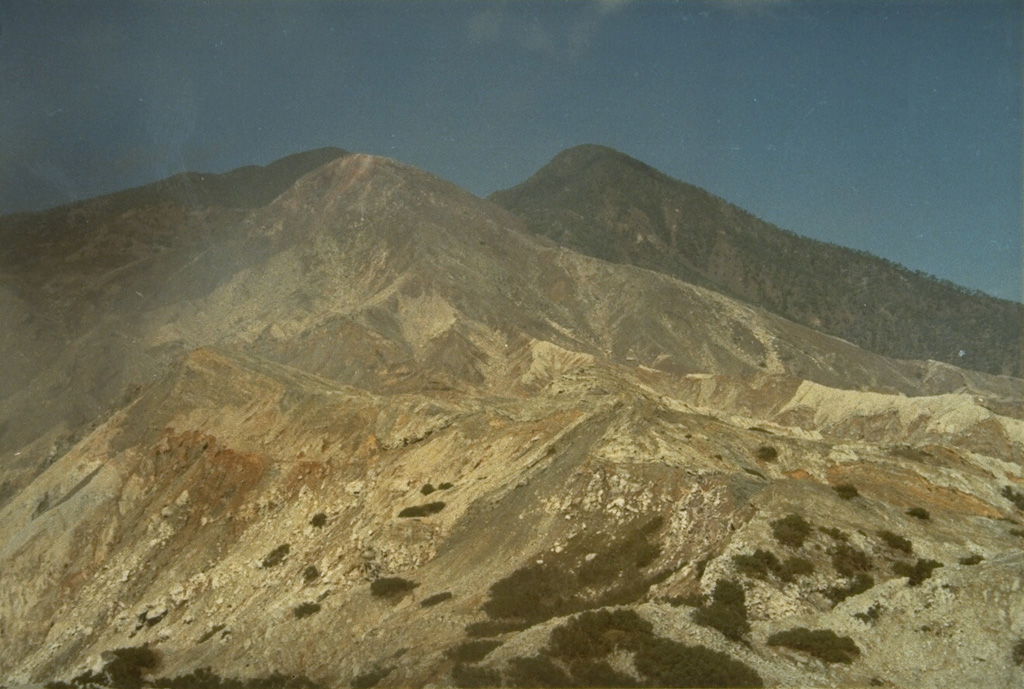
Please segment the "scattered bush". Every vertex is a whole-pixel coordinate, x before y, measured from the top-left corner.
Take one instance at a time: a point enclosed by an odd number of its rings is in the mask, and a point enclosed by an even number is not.
[[[310,523],[312,527],[321,528],[326,525],[327,521],[327,515],[322,512],[316,514],[311,518]]]
[[[420,492],[425,496],[435,492],[436,488],[430,483],[426,483],[421,487]]]
[[[405,508],[399,512],[398,517],[402,518],[423,517],[432,515],[437,513],[444,509],[446,503],[438,501],[416,506],[412,506]]]
[[[570,663],[576,660],[604,657],[619,649],[637,651],[653,633],[653,625],[632,610],[623,609],[613,610],[601,610],[584,612],[556,628],[551,633],[547,653]]]
[[[212,672],[210,668],[206,667],[195,670],[190,673],[172,678],[160,678],[148,681],[146,685],[161,689],[318,689],[319,685],[303,675],[285,675],[279,672],[275,672],[269,676],[252,678],[244,681],[236,678],[222,678]]]
[[[755,578],[766,580],[770,573],[778,573],[781,567],[778,559],[772,552],[761,549],[757,549],[752,555],[735,555],[732,559],[736,567],[737,572]]]
[[[800,515],[791,513],[784,517],[771,522],[772,531],[776,541],[783,545],[795,548],[800,548],[803,544],[811,530],[811,525]]]
[[[796,577],[809,575],[814,572],[814,566],[810,561],[799,557],[791,557],[783,562],[780,569],[776,574],[783,582],[792,582]]]
[[[454,487],[454,484],[450,482],[443,482],[439,484],[438,489],[441,490],[448,490]]]
[[[159,657],[155,651],[147,646],[118,648],[110,652],[112,658],[104,665],[102,673],[106,679],[106,684],[115,689],[137,689],[143,686],[142,674],[147,674],[159,665]]]
[[[860,650],[849,636],[840,637],[830,630],[811,630],[802,627],[798,627],[771,635],[766,643],[771,646],[783,646],[807,653],[827,663],[841,663],[848,664],[852,662],[854,658],[860,655]]]
[[[975,554],[971,554],[971,555],[959,558],[959,564],[969,566],[976,565],[985,559],[981,555]]]
[[[217,633],[225,629],[224,623],[215,625],[201,636],[199,638],[196,642],[197,645],[203,643],[207,641],[211,638]]]
[[[320,611],[321,607],[320,604],[313,602],[304,602],[293,609],[293,613],[296,618],[299,619],[310,616]]]
[[[854,617],[866,623],[876,621],[880,615],[882,608],[879,603],[875,603],[864,612],[856,613],[855,612]]]
[[[1024,638],[1020,638],[1014,645],[1012,651],[1012,658],[1014,663],[1019,666],[1024,667]]]
[[[282,563],[290,552],[290,544],[281,544],[267,555],[262,562],[261,567],[266,568],[272,568]]]
[[[833,489],[842,500],[851,500],[859,495],[858,489],[853,485],[848,483],[833,485]]]
[[[1024,511],[1024,493],[1014,489],[1012,486],[1007,485],[1001,490],[1001,495],[1015,505],[1020,510]]]
[[[678,687],[762,687],[764,681],[752,668],[728,655],[702,646],[688,646],[670,639],[655,637],[636,653],[634,662],[636,669],[648,679],[651,686]]]
[[[893,563],[892,568],[897,575],[908,577],[908,586],[919,586],[922,582],[930,577],[933,570],[944,565],[934,560],[927,559],[918,559],[914,565],[904,562],[897,562]]]
[[[853,546],[847,543],[841,543],[833,548],[831,556],[831,560],[834,568],[840,575],[847,577],[853,576],[859,572],[865,572],[870,571],[871,567],[870,559],[864,552]]]
[[[482,640],[468,641],[452,648],[447,649],[445,653],[446,657],[461,663],[471,663],[478,662],[493,650],[502,645],[502,641],[490,639],[484,639]]]
[[[930,513],[926,509],[919,507],[913,507],[905,511],[907,515],[923,520],[930,520]]]
[[[378,684],[385,677],[393,671],[394,667],[375,667],[354,677],[351,683],[352,689],[370,689]]]
[[[895,550],[898,550],[907,554],[912,554],[913,548],[912,543],[907,539],[887,530],[878,531],[879,538],[880,536],[887,546]]]
[[[545,656],[513,657],[509,662],[509,685],[515,687],[569,687],[573,684],[568,674],[550,658]]]
[[[857,572],[845,586],[831,587],[823,591],[824,595],[830,599],[834,606],[852,596],[865,592],[874,586],[874,579],[871,575],[861,572]]]
[[[1024,529],[1010,529],[1009,532],[1010,535],[1020,537],[1024,537]]]
[[[371,582],[370,590],[372,595],[378,597],[398,597],[407,593],[415,588],[418,584],[412,581],[398,577],[382,577]]]
[[[827,535],[835,541],[844,543],[848,541],[849,538],[847,534],[835,527],[822,527],[818,530]]]
[[[320,573],[316,566],[310,565],[304,569],[302,574],[304,582],[308,584],[314,581],[320,577]]]
[[[774,446],[762,445],[755,451],[755,457],[759,460],[765,462],[773,462],[777,460],[778,456],[778,451]]]
[[[741,586],[727,579],[720,579],[716,584],[712,597],[711,604],[696,610],[693,614],[693,620],[698,624],[716,629],[728,638],[738,640],[750,632],[745,603],[745,593]]]
[[[420,602],[421,607],[431,607],[441,603],[452,598],[454,594],[446,591],[427,597]]]

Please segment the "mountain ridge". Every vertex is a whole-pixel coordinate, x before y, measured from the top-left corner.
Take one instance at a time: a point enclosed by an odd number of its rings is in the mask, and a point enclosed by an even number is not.
[[[640,265],[708,287],[886,355],[899,358],[934,359],[992,373],[1020,376],[1024,367],[1024,309],[1020,304],[977,293],[909,270],[878,257],[803,237],[780,229],[699,188],[674,179],[641,162],[604,146],[585,145],[564,151],[521,184],[488,197],[522,217],[531,230],[584,253],[616,262]]]

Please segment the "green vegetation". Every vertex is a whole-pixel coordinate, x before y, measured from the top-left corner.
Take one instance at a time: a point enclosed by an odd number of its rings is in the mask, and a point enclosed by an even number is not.
[[[971,555],[959,558],[959,564],[969,566],[977,565],[984,560],[983,556],[976,554],[971,554]]]
[[[538,656],[512,659],[509,664],[509,683],[514,686],[556,686],[637,687],[641,686],[712,687],[762,686],[762,680],[755,671],[728,655],[699,646],[689,646],[655,635],[652,624],[631,610],[602,610],[581,613],[553,630],[547,646]],[[639,678],[614,670],[608,659],[617,652],[631,654]]]
[[[859,490],[853,485],[848,483],[833,485],[833,489],[842,500],[849,500],[859,496]]]
[[[1014,645],[1012,651],[1012,659],[1015,664],[1021,667],[1024,667],[1024,638],[1020,638]]]
[[[912,543],[907,539],[887,530],[882,530],[877,533],[889,548],[903,552],[907,554],[912,554],[913,550]]]
[[[484,639],[465,642],[455,647],[447,649],[445,653],[446,657],[461,663],[469,663],[478,662],[493,650],[502,645],[502,641],[490,639]]]
[[[413,590],[418,584],[412,581],[398,577],[382,577],[371,582],[370,591],[373,596],[388,598],[399,597]]]
[[[759,460],[765,462],[775,462],[778,458],[778,451],[774,446],[762,445],[755,452],[755,457]]]
[[[1024,511],[1024,493],[1015,489],[1011,486],[1007,485],[1001,490],[1001,495],[1015,505],[1020,510]]]
[[[304,569],[302,574],[304,582],[308,584],[314,581],[319,578],[320,574],[319,570],[313,565],[309,565]]]
[[[438,489],[441,490],[448,490],[454,487],[454,484],[450,482],[443,482],[439,484]]]
[[[892,455],[913,461],[923,463],[932,458],[932,454],[925,450],[907,445],[898,445],[891,448]]]
[[[738,640],[748,634],[750,630],[745,603],[745,593],[741,585],[727,579],[719,579],[712,594],[712,602],[708,605],[697,609],[693,614],[693,620],[698,624],[716,629],[728,638],[734,640]]]
[[[271,568],[281,564],[290,552],[290,544],[281,544],[267,555],[263,560],[261,564],[261,568]]]
[[[882,606],[878,603],[873,603],[865,612],[855,613],[854,617],[866,623],[874,622],[878,619],[882,610]]]
[[[322,610],[320,604],[313,602],[304,602],[293,609],[293,614],[298,620],[312,615]]]
[[[420,602],[421,607],[431,607],[441,603],[452,598],[453,594],[447,591],[445,592],[438,593],[424,599]]]
[[[425,496],[435,492],[436,488],[432,484],[428,482],[428,483],[424,484],[420,489],[421,494]]]
[[[792,557],[783,562],[779,561],[775,555],[769,551],[758,549],[751,555],[737,555],[732,558],[739,573],[755,578],[767,580],[771,574],[784,582],[792,582],[796,577],[811,574],[814,570],[812,563],[804,558]]]
[[[402,518],[423,517],[435,514],[443,510],[446,503],[438,501],[416,506],[412,506],[405,508],[399,512],[398,517]]]
[[[803,627],[799,627],[771,635],[766,643],[771,646],[783,646],[807,653],[827,663],[840,663],[849,664],[861,653],[852,638],[846,636],[842,637],[838,636],[831,630],[810,630]]]
[[[930,520],[930,513],[926,509],[919,507],[912,507],[907,510],[906,514],[921,520]]]
[[[849,538],[846,533],[835,527],[821,527],[819,530],[834,540],[843,543],[848,542]]]
[[[908,577],[908,586],[918,586],[924,581],[930,578],[933,570],[944,565],[934,560],[926,559],[918,559],[914,565],[904,562],[897,562],[893,563],[892,568],[897,575]]]
[[[86,672],[73,679],[71,683],[53,682],[46,684],[47,689],[71,689],[75,687],[86,689],[93,689],[99,686],[110,687],[114,689],[137,689],[144,686],[159,689],[319,689],[319,685],[303,675],[286,675],[276,671],[268,676],[247,679],[223,678],[214,673],[208,666],[174,677],[165,677],[135,682],[134,675],[130,675],[127,684],[116,684],[105,671],[100,673]]]
[[[831,559],[834,569],[841,575],[847,577],[853,576],[859,572],[868,572],[871,568],[871,564],[870,560],[866,554],[854,546],[844,542],[842,542],[833,548],[831,555]]]
[[[770,523],[773,533],[774,538],[781,544],[794,548],[800,548],[810,533],[811,529],[811,525],[800,515],[792,513],[784,517]]]
[[[327,521],[327,516],[324,512],[319,512],[312,517],[310,521],[311,526],[318,528],[321,528],[326,525]]]
[[[625,526],[619,534],[611,535],[590,531],[570,539],[561,553],[546,552],[541,563],[532,562],[493,584],[490,589],[490,597],[483,607],[491,621],[500,622],[497,626],[477,623],[466,629],[473,635],[480,635],[491,629],[524,628],[555,616],[563,616],[591,608],[631,603],[643,597],[652,585],[666,576],[667,572],[649,572],[660,554],[660,545],[653,539],[665,522],[660,516]]]

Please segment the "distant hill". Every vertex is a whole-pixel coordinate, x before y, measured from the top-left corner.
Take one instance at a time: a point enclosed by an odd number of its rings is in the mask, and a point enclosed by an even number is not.
[[[990,373],[1021,377],[1024,310],[1020,304],[971,291],[862,252],[808,239],[778,228],[697,187],[679,181],[610,148],[587,144],[564,151],[521,185],[492,194],[490,199],[522,218],[532,232],[546,236],[574,250],[609,261],[631,264],[661,272],[716,290],[879,353],[898,358],[938,360]]]

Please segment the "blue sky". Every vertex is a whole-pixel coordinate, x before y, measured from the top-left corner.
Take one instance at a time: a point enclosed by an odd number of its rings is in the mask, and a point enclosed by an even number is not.
[[[326,145],[390,156],[438,174],[480,195],[521,182],[563,148],[589,142],[609,145],[797,233],[864,250],[975,289],[1018,300],[1022,299],[1022,144],[1024,2],[786,1],[426,2],[228,2],[40,2],[0,1],[0,213],[41,208],[159,179],[182,170],[220,171]]]

